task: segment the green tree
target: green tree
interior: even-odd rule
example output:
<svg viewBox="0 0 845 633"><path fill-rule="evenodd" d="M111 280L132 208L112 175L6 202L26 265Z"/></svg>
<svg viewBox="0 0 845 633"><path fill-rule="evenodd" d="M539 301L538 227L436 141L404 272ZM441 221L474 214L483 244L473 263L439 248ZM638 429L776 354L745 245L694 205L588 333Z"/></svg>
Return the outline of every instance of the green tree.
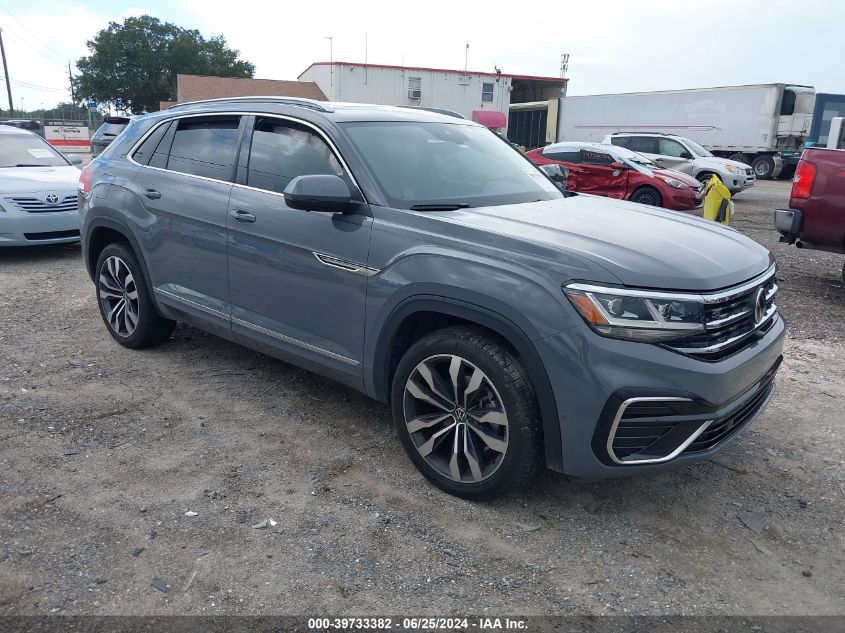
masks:
<svg viewBox="0 0 845 633"><path fill-rule="evenodd" d="M248 78L254 76L255 67L252 63L239 59L239 51L229 48L223 35L206 39L196 30L188 30L147 15L126 18L123 23L112 22L86 43L91 55L80 58L76 63L79 73L73 80L75 93L79 99L91 99L110 104L119 110L128 110L134 113L157 110L160 101L176 100L176 74L190 74Z"/></svg>

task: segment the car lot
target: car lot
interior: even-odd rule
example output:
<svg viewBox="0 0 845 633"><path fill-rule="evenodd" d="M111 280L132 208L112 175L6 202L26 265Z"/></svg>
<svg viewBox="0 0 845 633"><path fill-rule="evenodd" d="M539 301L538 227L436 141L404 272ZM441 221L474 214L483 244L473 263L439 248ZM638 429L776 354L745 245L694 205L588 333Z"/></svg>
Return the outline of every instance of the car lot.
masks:
<svg viewBox="0 0 845 633"><path fill-rule="evenodd" d="M329 381L181 325L165 346L138 353L119 347L105 331L76 246L0 251L0 528L0 613L247 614L383 613L424 614L677 613L842 614L845 571L841 527L845 518L845 445L842 441L845 292L840 278L841 256L778 245L770 210L787 202L789 182L760 182L737 197L734 226L774 251L781 265L780 307L791 328L775 398L757 421L716 459L662 475L586 483L547 472L532 489L489 504L473 504L444 494L427 484L405 457L393 431L388 408ZM155 579L164 580L166 593L150 586ZM268 517L279 523L256 529Z"/></svg>

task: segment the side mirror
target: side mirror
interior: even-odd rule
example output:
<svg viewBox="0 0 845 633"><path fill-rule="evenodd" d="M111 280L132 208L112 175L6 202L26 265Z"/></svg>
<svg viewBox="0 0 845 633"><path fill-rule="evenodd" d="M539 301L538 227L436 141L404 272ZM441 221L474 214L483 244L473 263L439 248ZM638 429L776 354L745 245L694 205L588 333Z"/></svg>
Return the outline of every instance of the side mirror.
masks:
<svg viewBox="0 0 845 633"><path fill-rule="evenodd" d="M67 158L72 165L77 166L82 165L83 161L82 157L76 154L70 154L66 156L68 157Z"/></svg>
<svg viewBox="0 0 845 633"><path fill-rule="evenodd" d="M680 157L680 158L688 160L690 160L693 158L691 154L689 152L683 151Z"/></svg>
<svg viewBox="0 0 845 633"><path fill-rule="evenodd" d="M622 170L627 168L627 167L623 162L619 161L615 161L610 164L611 169L616 170Z"/></svg>
<svg viewBox="0 0 845 633"><path fill-rule="evenodd" d="M303 175L293 179L285 189L283 194L288 207L299 210L336 213L350 211L357 207L358 203L352 200L349 187L343 179L336 175Z"/></svg>
<svg viewBox="0 0 845 633"><path fill-rule="evenodd" d="M561 182L565 184L568 178L569 173L567 168L565 166L557 164L545 164L540 166L540 168L549 178L555 182Z"/></svg>

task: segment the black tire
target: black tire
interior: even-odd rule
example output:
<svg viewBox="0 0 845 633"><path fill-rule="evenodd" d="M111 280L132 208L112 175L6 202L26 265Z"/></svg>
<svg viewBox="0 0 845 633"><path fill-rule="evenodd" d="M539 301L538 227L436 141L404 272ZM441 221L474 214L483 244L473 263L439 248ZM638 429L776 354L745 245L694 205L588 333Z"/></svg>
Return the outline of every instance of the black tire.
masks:
<svg viewBox="0 0 845 633"><path fill-rule="evenodd" d="M540 416L536 398L521 363L499 338L480 328L460 326L451 326L429 334L412 345L403 355L393 376L391 404L396 430L406 452L419 471L436 486L453 495L474 501L488 500L525 486L535 477L543 461L543 446ZM468 390L476 371L483 372L485 382L472 393L478 393L476 405L470 407L466 398L461 409L454 408L450 415L444 407L432 410L446 420L437 426L415 431L410 430L406 421L408 417L417 420L423 417L418 411L409 411L421 402L405 389L413 375L415 382L423 379L418 367L440 363L453 366L448 362L456 357L465 362L457 379L440 384L447 391L453 388L457 400L463 386ZM430 454L429 459L440 460L438 452L452 455L449 445L463 446L463 458L455 451L455 463L462 463L464 475L458 478L444 473L447 465L433 466L421 453L420 443L426 444L447 425L456 426L453 432L444 434ZM475 428L491 434L504 434L505 450L492 450L481 438ZM504 417L506 423L480 424L476 416L481 411L491 412ZM466 456L470 453L476 456L476 468L481 478L471 468ZM484 466L491 455L496 458ZM438 396L437 390L430 390L431 394ZM462 428L460 411L464 411ZM467 450L467 436L470 446Z"/></svg>
<svg viewBox="0 0 845 633"><path fill-rule="evenodd" d="M630 201L651 206L662 207L663 205L662 195L655 189L649 186L644 186L635 191L633 195L631 196Z"/></svg>
<svg viewBox="0 0 845 633"><path fill-rule="evenodd" d="M754 159L751 165L757 179L766 180L772 179L775 168L775 163L772 157L768 155L760 155Z"/></svg>
<svg viewBox="0 0 845 633"><path fill-rule="evenodd" d="M175 328L175 322L159 315L152 301L140 264L129 244L125 242L115 242L106 246L100 254L95 270L95 286L99 310L106 328L115 340L126 348L136 349L153 346L167 339ZM116 276L107 267L116 263L115 259L122 263ZM133 293L135 297L133 310L128 310L127 306ZM131 314L134 310L136 317L135 325L130 332ZM123 290L123 317L120 311L120 294ZM122 287L116 282L122 282L121 278L129 281ZM124 270L122 266L126 267L128 275L123 277ZM109 306L115 306L117 313L113 308L108 315ZM118 288L114 292L110 288ZM108 318L112 313L112 321ZM130 317L125 314L130 311Z"/></svg>

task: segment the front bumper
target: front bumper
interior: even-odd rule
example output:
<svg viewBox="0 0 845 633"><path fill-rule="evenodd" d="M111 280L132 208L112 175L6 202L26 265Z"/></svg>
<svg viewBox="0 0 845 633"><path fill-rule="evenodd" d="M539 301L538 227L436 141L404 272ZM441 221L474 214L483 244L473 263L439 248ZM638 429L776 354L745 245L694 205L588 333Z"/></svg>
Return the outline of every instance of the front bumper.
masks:
<svg viewBox="0 0 845 633"><path fill-rule="evenodd" d="M15 208L11 205L3 204L5 211L0 211L0 247L9 246L24 246L75 242L80 240L80 217L77 210L39 213L30 213Z"/></svg>
<svg viewBox="0 0 845 633"><path fill-rule="evenodd" d="M754 185L756 181L756 177L753 171L749 169L743 174L733 174L727 173L722 176L723 182L732 194L743 191ZM748 171L752 172L749 175Z"/></svg>
<svg viewBox="0 0 845 633"><path fill-rule="evenodd" d="M543 340L541 354L555 392L561 430L563 472L575 476L591 478L612 477L664 470L708 458L734 438L761 411L771 394L769 377L773 377L781 358L785 329L783 318L779 314L770 329L739 352L716 362L700 360L654 345L622 341L599 336L584 324ZM660 445L650 448L655 454L639 453L640 463L624 463L626 455L611 455L614 444L611 428L624 401L654 398L678 403L673 411L637 411L638 415L651 415L652 426L663 425L677 430ZM688 445L675 450L696 431Z"/></svg>

